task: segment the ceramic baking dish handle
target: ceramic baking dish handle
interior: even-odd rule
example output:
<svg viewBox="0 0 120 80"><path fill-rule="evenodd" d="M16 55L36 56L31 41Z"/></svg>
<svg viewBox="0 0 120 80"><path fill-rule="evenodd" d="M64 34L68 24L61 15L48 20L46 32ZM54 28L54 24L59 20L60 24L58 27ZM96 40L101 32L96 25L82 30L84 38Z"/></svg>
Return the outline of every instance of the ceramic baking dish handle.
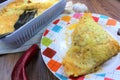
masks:
<svg viewBox="0 0 120 80"><path fill-rule="evenodd" d="M13 71L11 75L11 80L28 80L28 79L25 68L26 68L27 64L31 61L29 60L33 60L32 59L37 53L38 55L39 49L38 45L35 44L31 46L20 58L15 65Z"/></svg>

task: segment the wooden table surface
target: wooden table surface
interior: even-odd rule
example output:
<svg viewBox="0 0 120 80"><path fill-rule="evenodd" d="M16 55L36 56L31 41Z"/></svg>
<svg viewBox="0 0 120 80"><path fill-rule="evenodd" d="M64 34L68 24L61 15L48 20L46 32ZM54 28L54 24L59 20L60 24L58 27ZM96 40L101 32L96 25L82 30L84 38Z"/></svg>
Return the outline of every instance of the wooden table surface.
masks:
<svg viewBox="0 0 120 80"><path fill-rule="evenodd" d="M120 21L120 0L66 0L69 1L73 1L74 3L79 2L86 4L88 7L90 12L95 13L103 14L111 17L119 21ZM29 80L58 80L47 68L42 59L39 53L39 56L34 57L34 59L32 60L27 68L27 72L29 77ZM0 55L0 80L11 80L11 73L13 68L15 64L22 54L23 53L11 53L13 54Z"/></svg>

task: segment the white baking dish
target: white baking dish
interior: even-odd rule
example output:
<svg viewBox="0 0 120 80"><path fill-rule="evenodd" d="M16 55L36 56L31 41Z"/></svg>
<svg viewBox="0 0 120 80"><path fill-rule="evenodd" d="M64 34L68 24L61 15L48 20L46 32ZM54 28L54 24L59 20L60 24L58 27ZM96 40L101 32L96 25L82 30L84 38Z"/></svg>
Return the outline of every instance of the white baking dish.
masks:
<svg viewBox="0 0 120 80"><path fill-rule="evenodd" d="M1 39L3 42L12 48L16 48L21 46L22 45L32 37L38 32L45 27L53 20L63 12L66 4L66 0L59 0L59 2L58 2L51 7L45 11L39 16L31 20L21 27L12 33L5 37ZM5 2L1 4L0 3L0 8L1 8L3 7L11 2L11 0L9 0Z"/></svg>

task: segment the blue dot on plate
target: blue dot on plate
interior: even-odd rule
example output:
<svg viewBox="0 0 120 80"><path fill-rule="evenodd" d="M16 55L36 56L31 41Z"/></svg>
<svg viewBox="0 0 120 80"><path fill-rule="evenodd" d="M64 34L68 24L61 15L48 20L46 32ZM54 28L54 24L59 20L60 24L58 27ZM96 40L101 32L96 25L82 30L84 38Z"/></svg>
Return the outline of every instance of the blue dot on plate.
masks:
<svg viewBox="0 0 120 80"><path fill-rule="evenodd" d="M61 26L55 25L52 29L52 31L57 32L61 32L59 31L63 28Z"/></svg>
<svg viewBox="0 0 120 80"><path fill-rule="evenodd" d="M68 78L58 73L56 73L54 74L60 78L60 79L64 80L68 80Z"/></svg>
<svg viewBox="0 0 120 80"><path fill-rule="evenodd" d="M108 19L108 16L102 15L100 15L100 18Z"/></svg>
<svg viewBox="0 0 120 80"><path fill-rule="evenodd" d="M104 73L100 74L94 74L97 76L105 77L106 74Z"/></svg>

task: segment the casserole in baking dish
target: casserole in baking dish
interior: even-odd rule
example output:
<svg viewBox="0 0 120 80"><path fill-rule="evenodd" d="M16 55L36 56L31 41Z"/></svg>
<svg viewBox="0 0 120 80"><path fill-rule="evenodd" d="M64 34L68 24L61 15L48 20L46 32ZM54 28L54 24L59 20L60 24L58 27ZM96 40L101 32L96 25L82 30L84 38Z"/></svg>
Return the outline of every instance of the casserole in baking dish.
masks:
<svg viewBox="0 0 120 80"><path fill-rule="evenodd" d="M51 0L53 1L48 0L44 1L36 2L21 0L17 0L9 4L0 11L0 34L10 33L12 32L16 29L17 29L23 25L31 19L38 16L44 11L50 7L54 4L58 2L58 0Z"/></svg>
<svg viewBox="0 0 120 80"><path fill-rule="evenodd" d="M14 30L16 28L13 27L14 29L12 29L11 30L12 33L1 39L4 43L8 44L10 47L15 47L13 48L19 47L32 37L38 32L41 30L43 30L43 28L45 28L47 24L48 24L53 20L60 15L61 12L63 12L66 4L66 0L58 0L58 2L57 0L53 0L53 1L57 1L56 3L55 3L50 7L47 9L43 10L43 12L40 11L43 9L40 9L37 11L41 13L36 14L35 17L20 27L20 28L14 31ZM8 1L4 2L6 3L0 4L0 8L2 6L4 8L8 5L9 7L9 4L13 1L9 0ZM34 4L28 3L24 3L24 5L29 4L33 5ZM23 5L22 7L17 7L20 8L24 9ZM24 11L20 11L20 13L24 13ZM21 1L22 2L21 0L17 0L17 1ZM33 3L36 4L40 4L38 3ZM35 7L37 6L33 7L33 8L37 8ZM13 4L15 2L14 0ZM17 11L16 15L18 13ZM17 3L20 4L22 3ZM42 6L43 7L46 5ZM44 1L46 0L42 0ZM51 0L47 0L49 1ZM46 6L48 6L47 4ZM15 25L14 23L13 25ZM12 32L13 30L14 32ZM52 1L51 2L53 3ZM4 13L4 10L3 11Z"/></svg>

